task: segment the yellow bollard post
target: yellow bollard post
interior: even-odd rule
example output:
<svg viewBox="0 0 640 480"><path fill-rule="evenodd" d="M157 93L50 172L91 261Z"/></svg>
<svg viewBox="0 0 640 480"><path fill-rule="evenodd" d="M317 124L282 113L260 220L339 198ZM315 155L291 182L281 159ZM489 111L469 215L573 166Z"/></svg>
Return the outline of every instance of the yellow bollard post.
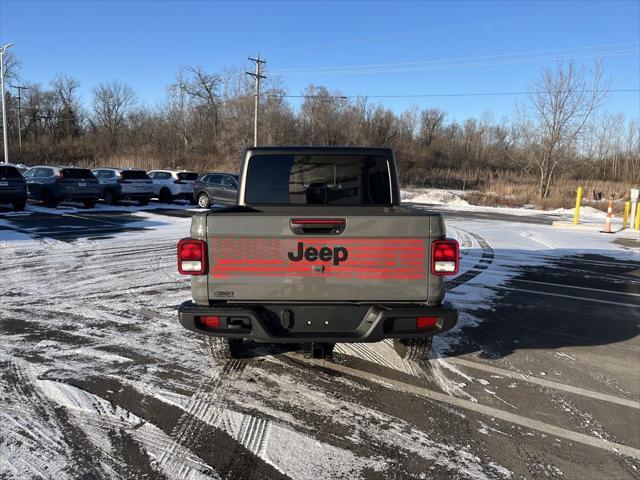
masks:
<svg viewBox="0 0 640 480"><path fill-rule="evenodd" d="M582 192L582 188L580 185L577 190L576 199L576 203L575 207L573 225L577 225L579 221L579 214L581 202Z"/></svg>
<svg viewBox="0 0 640 480"><path fill-rule="evenodd" d="M636 230L640 230L640 205L637 209L637 212L635 222L635 228Z"/></svg>
<svg viewBox="0 0 640 480"><path fill-rule="evenodd" d="M623 230L627 229L629 218L630 209L631 203L630 201L626 201L625 204L624 212L623 216L622 229Z"/></svg>

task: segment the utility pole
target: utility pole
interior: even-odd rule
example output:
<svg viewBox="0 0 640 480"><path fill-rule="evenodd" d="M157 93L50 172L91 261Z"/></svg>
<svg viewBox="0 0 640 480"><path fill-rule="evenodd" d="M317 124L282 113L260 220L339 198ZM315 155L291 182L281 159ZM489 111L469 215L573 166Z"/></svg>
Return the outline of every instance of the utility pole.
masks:
<svg viewBox="0 0 640 480"><path fill-rule="evenodd" d="M257 58L248 57L249 60L255 63L255 72L245 72L246 74L255 78L256 85L255 88L255 94L254 117L254 147L258 145L258 115L259 107L260 85L260 79L266 79L267 76L261 75L261 65L266 63L266 61L261 59L259 54Z"/></svg>
<svg viewBox="0 0 640 480"><path fill-rule="evenodd" d="M18 108L18 128L19 146L19 150L21 159L22 161L22 150L21 127L21 91L29 88L25 86L18 86L10 85L11 88L15 88L18 92L17 94Z"/></svg>
<svg viewBox="0 0 640 480"><path fill-rule="evenodd" d="M4 149L4 162L5 164L9 163L8 142L7 122L6 113L6 103L4 87L4 55L7 49L13 45L13 43L10 43L0 47L0 89L2 112L3 143Z"/></svg>

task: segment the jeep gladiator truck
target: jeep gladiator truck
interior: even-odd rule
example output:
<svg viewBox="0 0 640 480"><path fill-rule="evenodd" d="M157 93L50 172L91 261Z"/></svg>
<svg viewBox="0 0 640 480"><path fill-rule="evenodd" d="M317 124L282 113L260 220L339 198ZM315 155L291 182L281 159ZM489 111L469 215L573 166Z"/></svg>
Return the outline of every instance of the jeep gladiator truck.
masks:
<svg viewBox="0 0 640 480"><path fill-rule="evenodd" d="M392 338L395 349L402 358L422 359L430 350L432 336L451 329L457 321L457 311L444 301L444 276L458 273L459 243L445 238L445 223L439 213L401 205L394 157L391 150L379 148L291 147L261 147L246 149L242 165L236 206L194 214L189 235L178 243L178 269L181 274L191 275L192 300L179 306L179 320L186 329L208 336L210 350L215 357L232 358L240 355L244 339L267 343L301 344L312 356L330 356L334 345L339 342L374 342Z"/></svg>

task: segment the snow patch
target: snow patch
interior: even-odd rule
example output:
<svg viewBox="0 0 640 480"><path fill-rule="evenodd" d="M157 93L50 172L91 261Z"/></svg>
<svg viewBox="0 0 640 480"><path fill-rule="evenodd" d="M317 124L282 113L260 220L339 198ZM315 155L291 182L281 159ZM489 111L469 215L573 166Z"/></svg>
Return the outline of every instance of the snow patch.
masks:
<svg viewBox="0 0 640 480"><path fill-rule="evenodd" d="M405 190L401 191L401 200L407 202L424 204L437 205L468 206L470 204L459 196L459 195L448 190L434 189L417 189L408 191Z"/></svg>

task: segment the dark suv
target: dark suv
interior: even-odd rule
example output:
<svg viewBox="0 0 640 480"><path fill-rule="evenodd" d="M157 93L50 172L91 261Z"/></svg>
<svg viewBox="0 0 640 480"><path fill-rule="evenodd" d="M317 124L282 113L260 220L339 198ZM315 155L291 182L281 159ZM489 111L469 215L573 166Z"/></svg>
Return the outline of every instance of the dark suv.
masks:
<svg viewBox="0 0 640 480"><path fill-rule="evenodd" d="M147 205L154 194L153 182L144 170L105 168L99 168L92 171L100 184L100 197L104 199L106 203L112 205L121 200L137 200L140 205Z"/></svg>
<svg viewBox="0 0 640 480"><path fill-rule="evenodd" d="M42 201L45 206L54 208L60 203L64 201L82 202L86 208L92 208L96 203L100 193L100 187L97 179L89 169L69 167L36 166L29 169L24 175L27 180L28 196L33 199Z"/></svg>
<svg viewBox="0 0 640 480"><path fill-rule="evenodd" d="M19 170L16 166L7 164L0 164L0 203L11 203L16 211L23 210L26 204L27 198L27 190L25 180Z"/></svg>
<svg viewBox="0 0 640 480"><path fill-rule="evenodd" d="M194 184L193 198L200 208L210 208L211 204L235 205L237 199L238 175L222 173L208 173L200 176Z"/></svg>

